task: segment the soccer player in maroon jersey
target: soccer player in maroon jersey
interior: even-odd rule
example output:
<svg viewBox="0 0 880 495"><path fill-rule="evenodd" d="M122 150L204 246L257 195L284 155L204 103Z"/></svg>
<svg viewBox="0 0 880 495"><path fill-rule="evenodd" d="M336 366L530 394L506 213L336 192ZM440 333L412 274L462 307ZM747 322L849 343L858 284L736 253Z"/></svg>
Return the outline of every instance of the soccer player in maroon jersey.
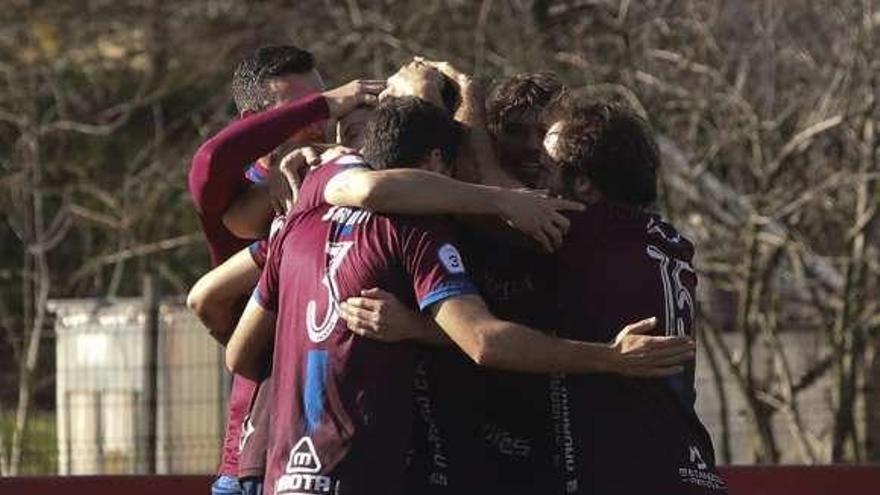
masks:
<svg viewBox="0 0 880 495"><path fill-rule="evenodd" d="M646 208L657 199L656 176L661 159L647 122L623 107L606 103L579 103L563 113L562 118L552 125L545 139L546 150L556 166L550 183L556 193L588 204L584 211L570 214L572 224L565 244L557 256L558 298L562 319L559 336L590 342L610 342L622 322L658 314L666 335L693 336L697 277L693 266L694 246L671 225ZM604 495L657 493L702 494L726 494L725 484L716 471L711 438L695 413L694 363L690 361L680 373L652 380L635 380L613 375L567 376L556 381L554 393L562 452L566 493Z"/></svg>
<svg viewBox="0 0 880 495"><path fill-rule="evenodd" d="M419 410L412 446L413 454L408 473L413 493L458 493L491 489L511 494L547 491L556 470L552 462L556 450L552 440L548 376L505 372L476 367L454 350L437 349L427 353L424 362L420 363L416 402ZM492 185L541 188L549 174L540 161L545 126L541 112L564 91L561 82L551 73L526 73L505 79L494 88L485 107L478 84L446 63L422 62L441 68L448 78L459 85L461 105L456 117L468 130L476 162L458 161L455 176ZM456 230L471 277L494 315L546 331L555 328L556 303L547 295L553 292L552 258L539 248L492 225L463 221ZM351 301L354 305L377 297L371 304L394 308L398 305L388 294L372 292ZM561 245L563 231L540 242L547 249ZM502 166L489 166L498 161L492 149L497 149ZM492 132L493 143L489 142L486 126Z"/></svg>
<svg viewBox="0 0 880 495"><path fill-rule="evenodd" d="M347 181L337 180L332 200L341 205L370 207L384 211L398 211L418 213L496 213L526 231L543 236L545 232L557 230L561 217L553 210L553 206L566 203L513 191L500 191L487 197L485 191L438 176L422 174L389 174L374 172L355 176L348 174ZM251 249L237 254L201 279L191 290L188 303L220 342L224 344L239 315L236 303L241 294L248 293L260 270L259 250ZM287 104L246 120L247 126L238 125L222 132L215 145L207 148L217 155L216 150L233 143L248 144L265 148L297 130L298 116L309 108ZM253 425L245 424L238 445L241 451L238 472L243 481L258 480L262 471L260 439L265 437L259 423ZM357 148L367 112L357 109L339 120L338 135L344 145ZM427 187L436 190L441 201L425 201L419 187ZM266 395L264 390L251 408L261 409L259 404ZM244 404L248 397L244 393L232 396ZM251 412L247 420L258 419L259 415ZM439 90L436 95L422 95L439 101ZM247 153L249 148L245 146L240 152ZM248 410L244 405L241 417ZM233 449L236 444L227 442Z"/></svg>
<svg viewBox="0 0 880 495"><path fill-rule="evenodd" d="M274 344L272 440L266 484L275 493L399 493L402 488L403 459L409 427L413 350L409 344L389 344L368 340L344 330L339 304L365 287L380 286L412 305L431 310L439 326L478 363L504 368L538 372L565 371L573 372L614 371L640 375L662 375L679 370L677 363L692 357L694 348L688 339L669 337L648 338L625 329L617 346L565 341L492 317L468 280L461 257L440 224L410 217L386 217L366 210L332 207L328 201L334 179L358 171L358 165L334 163L322 166L305 178L298 202L274 243L257 292L249 303L227 348L227 362L233 370L251 376L258 374L266 359L259 356ZM448 117L440 109L414 97L383 102L369 128L365 155L377 166L418 166L432 170L445 170L452 146Z"/></svg>
<svg viewBox="0 0 880 495"><path fill-rule="evenodd" d="M294 47L264 47L251 54L237 68L233 82L233 93L242 118L228 126L201 146L194 158L189 175L189 186L209 247L213 265L219 264L250 242L243 238L267 228L271 209L266 193L251 194L252 185L245 175L245 166L261 160L283 142L298 139L311 139L315 128L328 118L328 101L347 111L384 88L384 81L354 81L345 91L334 93L334 99L318 98L291 100L324 89L319 75L315 70L312 55ZM238 468L238 449L241 425L255 388L255 384L234 376L228 408L228 419L216 489L234 490ZM237 312L241 306L229 305L229 311ZM198 307L197 298L191 298L192 305ZM264 219L261 227L255 217Z"/></svg>

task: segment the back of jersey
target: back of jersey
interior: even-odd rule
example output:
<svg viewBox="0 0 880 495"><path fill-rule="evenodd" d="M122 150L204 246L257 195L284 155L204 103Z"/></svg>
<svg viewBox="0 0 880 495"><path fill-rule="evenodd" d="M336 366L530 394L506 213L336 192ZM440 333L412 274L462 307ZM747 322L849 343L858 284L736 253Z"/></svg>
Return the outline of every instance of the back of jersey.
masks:
<svg viewBox="0 0 880 495"><path fill-rule="evenodd" d="M447 298L474 292L461 266L454 263L458 253L440 224L420 219L380 216L368 211L330 206L323 201L323 186L344 168L325 165L303 183L304 200L275 239L258 290L258 298L265 309L277 312L273 375L273 399L266 485L276 493L304 493L389 494L401 492L403 481L404 453L408 444L411 415L414 351L410 343L386 343L363 338L348 331L338 305L347 298L360 295L361 290L379 286L416 310Z"/></svg>
<svg viewBox="0 0 880 495"><path fill-rule="evenodd" d="M694 411L694 363L689 363L683 373L664 379L632 379L614 375L568 376L557 383L553 400L566 402L554 404L560 433L559 444L571 446L561 453L568 493L720 493L725 486L714 470L714 457L711 440ZM672 227L655 216L621 205L599 203L572 217L572 226L558 260L561 335L571 339L610 343L623 327L643 318L658 316L658 334L693 336L697 279L692 263L694 251L692 244Z"/></svg>

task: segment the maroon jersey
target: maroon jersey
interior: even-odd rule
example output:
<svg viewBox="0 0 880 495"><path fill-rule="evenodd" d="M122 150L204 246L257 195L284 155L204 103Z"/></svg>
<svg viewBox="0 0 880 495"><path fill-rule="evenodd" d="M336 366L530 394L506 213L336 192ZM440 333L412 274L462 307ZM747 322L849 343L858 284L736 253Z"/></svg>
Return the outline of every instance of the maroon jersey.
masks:
<svg viewBox="0 0 880 495"><path fill-rule="evenodd" d="M218 265L240 250L248 246L249 241L236 237L224 225L222 219L224 213L234 198L252 184L245 174L245 166L268 153L289 138L328 116L329 110L325 99L320 95L311 95L258 114L233 122L202 145L193 158L188 177L188 184L208 245L213 267ZM256 383L239 376L234 376L227 408L227 422L219 468L221 474L236 475L238 468L238 455L242 426L257 387Z"/></svg>
<svg viewBox="0 0 880 495"><path fill-rule="evenodd" d="M365 210L332 207L323 201L323 192L328 181L342 170L355 165L346 157L311 172L301 188L299 201L273 244L256 295L263 308L277 312L273 375L273 400L266 483L269 493L326 494L399 494L403 488L404 458L411 426L415 345L407 343L390 344L363 338L348 331L340 318L337 304L367 288L382 287L410 307L424 309L447 298L476 292L465 273L463 261L442 224L420 218L382 216Z"/></svg>
<svg viewBox="0 0 880 495"><path fill-rule="evenodd" d="M204 143L194 155L189 173L189 188L207 240L213 264L217 265L248 245L249 241L235 237L223 224L222 217L234 198L253 183L246 176L246 167L301 131L326 118L329 112L326 100L319 94L304 97L269 110L235 121Z"/></svg>
<svg viewBox="0 0 880 495"><path fill-rule="evenodd" d="M566 493L581 493L593 495L663 493L689 494L722 493L727 489L715 469L713 448L710 437L694 411L694 376L692 363L683 373L666 379L633 379L612 375L590 375L559 377L554 386L554 407ZM658 315L659 327L671 335L693 335L696 275L691 263L694 252L693 245L672 227L655 216L624 206L601 203L573 216L568 238L558 256L559 298L562 305L561 336L584 341L609 342L627 323Z"/></svg>
<svg viewBox="0 0 880 495"><path fill-rule="evenodd" d="M553 426L550 420L549 376L501 371L478 367L457 349L429 349L419 368L420 379L416 384L417 417L414 428L413 459L408 470L409 487L412 493L506 493L550 493L557 482L553 462ZM553 329L556 312L553 259L536 251L504 241L473 228L458 230L464 257L472 278L492 313L499 318L541 329Z"/></svg>
<svg viewBox="0 0 880 495"><path fill-rule="evenodd" d="M241 428L238 450L238 468L237 475L239 479L263 477L265 473L266 461L266 455L269 433L269 415L271 408L271 376L258 383L256 392L252 394L251 402ZM283 225L285 219L285 215L278 215L272 221L268 238L256 241L249 246L249 251L255 264L262 270L268 257L268 247Z"/></svg>

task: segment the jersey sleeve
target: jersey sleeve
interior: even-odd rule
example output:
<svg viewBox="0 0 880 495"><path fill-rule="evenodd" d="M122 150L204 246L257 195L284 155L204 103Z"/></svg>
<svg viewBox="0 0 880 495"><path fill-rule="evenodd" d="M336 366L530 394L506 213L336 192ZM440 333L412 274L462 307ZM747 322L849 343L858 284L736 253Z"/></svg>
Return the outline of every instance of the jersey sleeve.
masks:
<svg viewBox="0 0 880 495"><path fill-rule="evenodd" d="M272 109L235 121L203 144L194 156L188 178L190 191L199 212L203 214L222 214L236 194L250 183L245 174L245 167L268 153L287 140L290 136L314 123L327 118L329 111L326 100L319 93L301 98Z"/></svg>
<svg viewBox="0 0 880 495"><path fill-rule="evenodd" d="M274 239L285 226L286 215L277 215L273 220L270 226L270 230L268 238L258 240L249 245L248 249L253 261L256 263L261 270L265 267L269 252L269 247Z"/></svg>
<svg viewBox="0 0 880 495"><path fill-rule="evenodd" d="M253 260L261 270L264 268L268 257L268 247L269 241L266 239L260 239L260 240L253 242L248 248L250 254Z"/></svg>
<svg viewBox="0 0 880 495"><path fill-rule="evenodd" d="M260 160L250 165L245 172L245 178L250 182L254 184L261 184L265 183L269 175L269 170Z"/></svg>
<svg viewBox="0 0 880 495"><path fill-rule="evenodd" d="M314 169L308 173L300 188L296 203L293 208L291 214L296 215L310 210L326 203L324 196L324 192L328 184L341 173L356 168L369 169L367 164L359 154L347 154L338 157Z"/></svg>
<svg viewBox="0 0 880 495"><path fill-rule="evenodd" d="M461 255L448 228L440 221L417 218L407 222L398 229L400 255L406 272L409 277L420 309L424 310L437 303L449 298L471 294L478 294L478 290L469 278Z"/></svg>

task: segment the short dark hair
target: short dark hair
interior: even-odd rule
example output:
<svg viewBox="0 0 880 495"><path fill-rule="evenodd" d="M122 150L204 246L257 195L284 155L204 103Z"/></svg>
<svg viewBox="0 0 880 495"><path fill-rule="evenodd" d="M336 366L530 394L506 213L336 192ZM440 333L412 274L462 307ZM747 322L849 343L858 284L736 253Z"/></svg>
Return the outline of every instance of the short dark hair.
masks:
<svg viewBox="0 0 880 495"><path fill-rule="evenodd" d="M315 59L311 53L295 46L289 45L263 46L249 53L238 65L233 73L232 92L236 105L240 111L259 111L265 108L268 100L268 91L265 83L267 79L292 74L305 74L315 68Z"/></svg>
<svg viewBox="0 0 880 495"><path fill-rule="evenodd" d="M388 98L378 105L371 120L366 127L363 151L364 158L376 169L413 167L424 160L432 150L439 149L445 163L451 164L456 155L460 139L460 129L446 111L419 98L409 96L397 98Z"/></svg>
<svg viewBox="0 0 880 495"><path fill-rule="evenodd" d="M584 175L610 200L644 207L657 199L657 172L660 166L660 155L651 129L647 121L625 106L618 103L578 101L565 106L558 113L559 121L563 122L557 142L557 157L566 181Z"/></svg>
<svg viewBox="0 0 880 495"><path fill-rule="evenodd" d="M564 94L565 87L555 73L546 72L522 73L506 78L495 85L487 98L486 107L488 128L493 135L498 136L503 130L505 124L530 112L538 112L539 114L553 102Z"/></svg>

